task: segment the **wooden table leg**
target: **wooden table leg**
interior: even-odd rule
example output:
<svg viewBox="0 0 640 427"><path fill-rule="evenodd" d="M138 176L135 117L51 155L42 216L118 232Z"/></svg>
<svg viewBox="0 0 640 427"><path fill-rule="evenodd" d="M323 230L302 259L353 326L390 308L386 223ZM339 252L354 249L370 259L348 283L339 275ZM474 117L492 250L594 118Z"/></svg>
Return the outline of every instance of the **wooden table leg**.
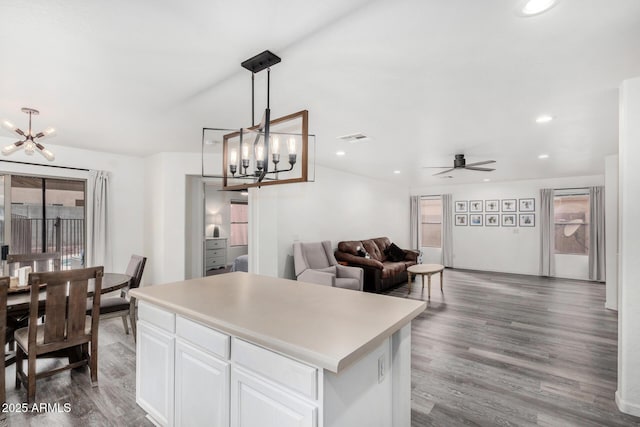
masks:
<svg viewBox="0 0 640 427"><path fill-rule="evenodd" d="M431 274L429 274L427 275L428 279L428 299L430 299L430 295L431 279Z"/></svg>
<svg viewBox="0 0 640 427"><path fill-rule="evenodd" d="M444 270L440 271L440 282L441 292L443 292L443 271Z"/></svg>
<svg viewBox="0 0 640 427"><path fill-rule="evenodd" d="M412 273L408 272L408 294L412 293L411 292L411 288L412 282L411 274Z"/></svg>

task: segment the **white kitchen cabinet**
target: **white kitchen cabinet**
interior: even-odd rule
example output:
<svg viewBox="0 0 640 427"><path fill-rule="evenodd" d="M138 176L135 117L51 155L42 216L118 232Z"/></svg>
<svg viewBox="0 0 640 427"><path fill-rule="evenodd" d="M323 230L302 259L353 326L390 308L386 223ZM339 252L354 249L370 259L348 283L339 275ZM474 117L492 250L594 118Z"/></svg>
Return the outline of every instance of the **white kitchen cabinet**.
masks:
<svg viewBox="0 0 640 427"><path fill-rule="evenodd" d="M136 361L136 402L161 426L173 426L174 416L174 363L175 339L172 334L140 319L137 326Z"/></svg>
<svg viewBox="0 0 640 427"><path fill-rule="evenodd" d="M318 407L312 403L298 397L292 392L282 388L241 367L233 365L231 379L231 427L318 427Z"/></svg>
<svg viewBox="0 0 640 427"><path fill-rule="evenodd" d="M229 402L230 364L200 349L177 337L176 344L175 375L175 426L197 426L224 427L229 426Z"/></svg>

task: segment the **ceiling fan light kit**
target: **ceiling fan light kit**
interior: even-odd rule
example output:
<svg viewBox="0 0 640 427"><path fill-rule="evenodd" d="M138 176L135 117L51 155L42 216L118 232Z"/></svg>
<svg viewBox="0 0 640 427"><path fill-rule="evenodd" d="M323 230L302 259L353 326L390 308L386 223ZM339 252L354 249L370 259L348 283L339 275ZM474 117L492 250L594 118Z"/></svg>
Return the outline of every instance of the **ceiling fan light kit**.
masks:
<svg viewBox="0 0 640 427"><path fill-rule="evenodd" d="M465 159L464 154L456 154L454 160L453 168L449 166L437 167L426 167L424 168L447 169L444 171L433 174L433 176L443 175L448 173L457 169L465 169L474 171L489 172L496 170L492 168L479 167L479 166L494 163L497 161L493 160L489 160L483 161L467 164Z"/></svg>
<svg viewBox="0 0 640 427"><path fill-rule="evenodd" d="M41 132L35 133L32 130L32 115L39 115L39 111L32 108L25 107L20 110L29 116L29 125L27 133L20 129L11 122L4 119L0 121L0 125L5 129L13 133L20 135L23 139L7 146L1 150L3 155L9 155L21 148L24 148L25 154L30 155L37 151L49 161L53 161L55 158L54 154L43 146L40 141L46 138L55 136L55 129L50 127Z"/></svg>

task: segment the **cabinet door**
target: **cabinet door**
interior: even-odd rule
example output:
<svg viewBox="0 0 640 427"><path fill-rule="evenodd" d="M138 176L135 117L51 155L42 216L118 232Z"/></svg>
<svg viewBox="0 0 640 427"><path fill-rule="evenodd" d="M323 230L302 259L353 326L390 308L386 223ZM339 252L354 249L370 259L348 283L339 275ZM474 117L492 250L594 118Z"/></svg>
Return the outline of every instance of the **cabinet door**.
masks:
<svg viewBox="0 0 640 427"><path fill-rule="evenodd" d="M175 340L173 336L143 321L139 321L137 330L136 367L136 402L161 426L173 426L174 402L174 356Z"/></svg>
<svg viewBox="0 0 640 427"><path fill-rule="evenodd" d="M229 427L229 402L230 364L186 343L180 339L176 340L176 372L175 383L176 387L175 404L175 426L196 426Z"/></svg>
<svg viewBox="0 0 640 427"><path fill-rule="evenodd" d="M236 427L317 427L317 406L305 401L294 394L267 381L239 367L233 366L231 381L231 426Z"/></svg>

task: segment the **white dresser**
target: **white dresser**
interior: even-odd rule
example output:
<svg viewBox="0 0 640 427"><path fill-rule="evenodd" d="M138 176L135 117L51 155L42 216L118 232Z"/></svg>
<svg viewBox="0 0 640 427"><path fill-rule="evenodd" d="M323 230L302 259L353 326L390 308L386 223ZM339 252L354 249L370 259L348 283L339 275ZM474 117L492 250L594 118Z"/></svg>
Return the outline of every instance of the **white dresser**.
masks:
<svg viewBox="0 0 640 427"><path fill-rule="evenodd" d="M227 238L206 238L204 245L204 275L206 276L207 271L220 268L225 267L227 263Z"/></svg>

